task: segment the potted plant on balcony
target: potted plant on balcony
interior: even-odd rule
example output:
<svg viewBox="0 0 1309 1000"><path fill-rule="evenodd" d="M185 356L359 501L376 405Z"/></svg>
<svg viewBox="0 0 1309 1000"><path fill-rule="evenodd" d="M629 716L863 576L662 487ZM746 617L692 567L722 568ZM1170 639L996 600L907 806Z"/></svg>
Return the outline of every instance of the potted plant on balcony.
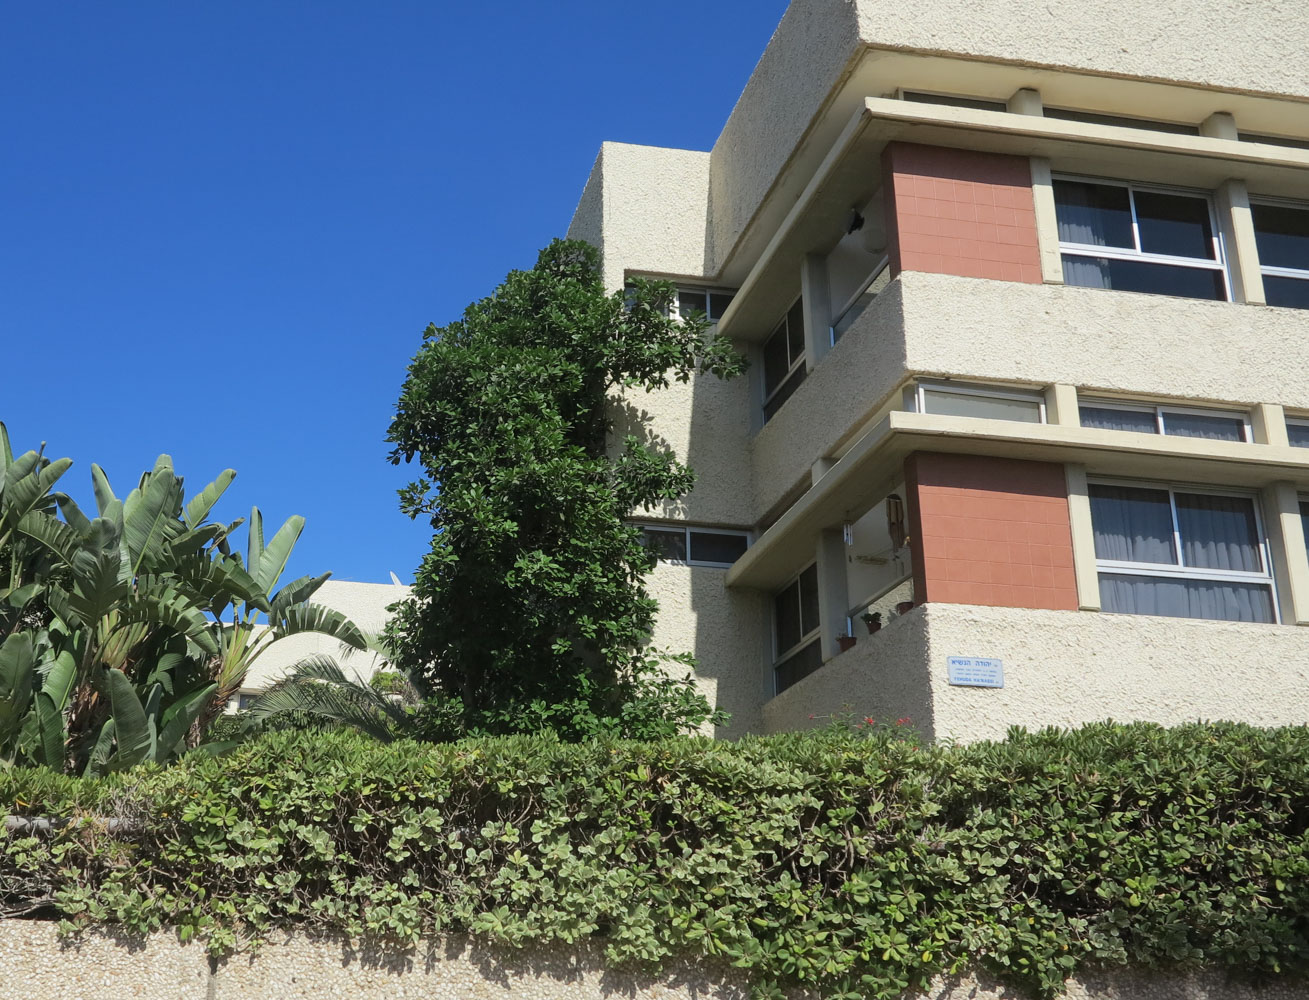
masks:
<svg viewBox="0 0 1309 1000"><path fill-rule="evenodd" d="M860 618L866 626L870 635L878 632L882 626L882 614L879 612L872 612L866 611L860 615Z"/></svg>
<svg viewBox="0 0 1309 1000"><path fill-rule="evenodd" d="M856 644L856 639L853 635L845 634L840 634L835 637L839 652L845 652L852 648Z"/></svg>
<svg viewBox="0 0 1309 1000"><path fill-rule="evenodd" d="M896 608L897 615L904 615L910 612L915 607L915 603L911 600L897 603Z"/></svg>

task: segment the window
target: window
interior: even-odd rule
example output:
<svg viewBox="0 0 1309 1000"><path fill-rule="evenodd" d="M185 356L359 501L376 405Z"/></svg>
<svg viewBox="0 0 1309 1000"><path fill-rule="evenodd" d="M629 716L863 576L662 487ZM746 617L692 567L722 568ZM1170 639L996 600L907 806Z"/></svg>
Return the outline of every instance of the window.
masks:
<svg viewBox="0 0 1309 1000"><path fill-rule="evenodd" d="M1309 206L1267 202L1253 202L1251 210L1266 300L1269 305L1309 309Z"/></svg>
<svg viewBox="0 0 1309 1000"><path fill-rule="evenodd" d="M1228 300L1227 280L1210 200L1206 195L1146 188L1125 184L1056 177L1053 183L1065 283L1071 285L1219 300Z"/></svg>
<svg viewBox="0 0 1309 1000"><path fill-rule="evenodd" d="M798 299L765 343L763 353L764 402L763 409L765 422L771 418L806 378L803 300Z"/></svg>
<svg viewBox="0 0 1309 1000"><path fill-rule="evenodd" d="M1114 126L1136 128L1178 134L1199 135L1199 127L1194 124L1166 121L1108 114L1072 109L1067 109L1044 107L1043 116L1048 118Z"/></svg>
<svg viewBox="0 0 1309 1000"><path fill-rule="evenodd" d="M1035 423L1046 423L1044 396L1040 393L951 383L919 383L917 390L917 407L919 412L936 414L1010 420Z"/></svg>
<svg viewBox="0 0 1309 1000"><path fill-rule="evenodd" d="M703 313L711 324L715 324L720 320L733 299L736 292L701 288L678 288L675 306L677 318L684 318L695 312Z"/></svg>
<svg viewBox="0 0 1309 1000"><path fill-rule="evenodd" d="M994 100L955 95L938 94L916 91L902 91L900 97L905 101L1003 112L1007 111L1007 102Z"/></svg>
<svg viewBox="0 0 1309 1000"><path fill-rule="evenodd" d="M702 566L726 567L731 565L748 549L749 535L746 531L702 528L679 525L640 525L645 545L654 549L660 561Z"/></svg>
<svg viewBox="0 0 1309 1000"><path fill-rule="evenodd" d="M835 344L871 303L889 284L891 277L888 257L884 256L875 265L873 270L846 301L840 305L834 315L831 328L831 343Z"/></svg>
<svg viewBox="0 0 1309 1000"><path fill-rule="evenodd" d="M1247 414L1142 403L1123 403L1105 400L1086 400L1079 404L1080 423L1084 427L1229 441L1250 442L1252 437Z"/></svg>
<svg viewBox="0 0 1309 1000"><path fill-rule="evenodd" d="M237 710L244 711L251 707L254 702L258 697L258 693L248 692L240 692L237 697Z"/></svg>
<svg viewBox="0 0 1309 1000"><path fill-rule="evenodd" d="M1309 447L1309 420L1301 420L1287 419L1286 424L1289 444L1294 447Z"/></svg>
<svg viewBox="0 0 1309 1000"><path fill-rule="evenodd" d="M1309 139L1294 137L1277 136L1273 135L1241 132L1238 135L1240 141L1258 143L1293 148L1309 148Z"/></svg>
<svg viewBox="0 0 1309 1000"><path fill-rule="evenodd" d="M1248 494L1181 488L1096 482L1089 489L1102 608L1105 612L1253 622L1276 621L1272 577L1255 499Z"/></svg>
<svg viewBox="0 0 1309 1000"><path fill-rule="evenodd" d="M816 563L800 573L797 578L775 595L773 608L775 693L779 693L822 666L821 645L818 635L819 625L818 577Z"/></svg>

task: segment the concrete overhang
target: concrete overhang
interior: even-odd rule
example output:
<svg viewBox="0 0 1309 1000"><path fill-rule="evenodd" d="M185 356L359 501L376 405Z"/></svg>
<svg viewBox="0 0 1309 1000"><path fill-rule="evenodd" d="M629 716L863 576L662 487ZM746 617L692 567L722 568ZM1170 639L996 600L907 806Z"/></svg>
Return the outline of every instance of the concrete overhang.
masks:
<svg viewBox="0 0 1309 1000"><path fill-rule="evenodd" d="M859 516L903 481L903 460L915 451L926 451L1085 465L1092 474L1204 485L1255 488L1284 481L1309 490L1309 449L1167 436L1057 425L893 411L853 444L849 451L761 536L728 571L724 582L730 587L771 590L785 584L795 571L812 560L819 532Z"/></svg>
<svg viewBox="0 0 1309 1000"><path fill-rule="evenodd" d="M1213 188L1232 177L1244 179L1253 194L1302 198L1309 178L1309 150L1265 144L983 110L914 103L889 98L868 98L851 118L742 283L736 297L718 324L717 334L745 342L763 341L799 292L800 264L807 253L827 254L843 234L851 208L865 203L881 185L881 153L889 142L902 141L955 148L1049 158L1058 172L1111 176L1132 180Z"/></svg>

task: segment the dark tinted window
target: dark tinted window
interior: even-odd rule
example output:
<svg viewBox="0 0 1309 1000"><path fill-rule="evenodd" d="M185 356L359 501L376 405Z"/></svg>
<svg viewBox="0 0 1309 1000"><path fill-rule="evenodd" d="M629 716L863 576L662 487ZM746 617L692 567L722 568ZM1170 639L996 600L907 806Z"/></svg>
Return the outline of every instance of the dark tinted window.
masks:
<svg viewBox="0 0 1309 1000"><path fill-rule="evenodd" d="M1264 275L1263 280L1267 305L1294 308L1309 309L1309 280Z"/></svg>
<svg viewBox="0 0 1309 1000"><path fill-rule="evenodd" d="M1060 240L1066 242L1135 249L1132 227L1130 196L1126 187L1056 179L1053 183Z"/></svg>
<svg viewBox="0 0 1309 1000"><path fill-rule="evenodd" d="M817 566L813 565L804 571L799 578L801 605L801 616L802 626L806 634L819 627L818 576Z"/></svg>
<svg viewBox="0 0 1309 1000"><path fill-rule="evenodd" d="M686 532L682 529L666 529L646 527L642 529L646 546L654 549L659 559L667 561L685 561L687 556L686 549Z"/></svg>
<svg viewBox="0 0 1309 1000"><path fill-rule="evenodd" d="M800 587L798 579L774 597L774 619L776 652L784 652L798 644L804 633L801 626L799 591Z"/></svg>
<svg viewBox="0 0 1309 1000"><path fill-rule="evenodd" d="M785 322L770 337L765 344L763 354L764 380L764 390L766 395L771 394L782 382L785 378L790 366Z"/></svg>
<svg viewBox="0 0 1309 1000"><path fill-rule="evenodd" d="M791 362L803 356L805 351L804 336L804 321L802 300L797 300L788 313L786 320L788 344Z"/></svg>
<svg viewBox="0 0 1309 1000"><path fill-rule="evenodd" d="M1142 252L1216 260L1207 199L1203 198L1138 190L1135 194L1136 212Z"/></svg>
<svg viewBox="0 0 1309 1000"><path fill-rule="evenodd" d="M1152 293L1184 297L1218 300L1226 300L1226 291L1222 273L1218 269L1198 268L1130 260L1064 255L1063 260L1064 280L1070 285Z"/></svg>
<svg viewBox="0 0 1309 1000"><path fill-rule="evenodd" d="M1044 117L1123 127L1130 127L1179 134L1199 135L1199 129L1196 125L1105 114L1070 109L1046 108L1042 109Z"/></svg>
<svg viewBox="0 0 1309 1000"><path fill-rule="evenodd" d="M1006 102L958 96L937 95L919 92L906 91L901 94L903 99L910 102L936 104L945 106L960 107L994 111L1008 111Z"/></svg>
<svg viewBox="0 0 1309 1000"><path fill-rule="evenodd" d="M775 667L775 691L779 693L815 671L822 665L820 640L815 640Z"/></svg>
<svg viewBox="0 0 1309 1000"><path fill-rule="evenodd" d="M1290 445L1296 447L1309 447L1309 423L1294 423L1288 422L1287 427L1288 437Z"/></svg>
<svg viewBox="0 0 1309 1000"><path fill-rule="evenodd" d="M692 530L690 532L690 560L696 562L704 562L730 565L744 553L747 547L747 539L742 535Z"/></svg>
<svg viewBox="0 0 1309 1000"><path fill-rule="evenodd" d="M707 315L708 307L708 298L707 293L699 291L679 290L678 297L679 312L683 317L694 311Z"/></svg>
<svg viewBox="0 0 1309 1000"><path fill-rule="evenodd" d="M720 319L734 298L734 294L722 293L712 293L710 298L709 317L711 321L716 321Z"/></svg>
<svg viewBox="0 0 1309 1000"><path fill-rule="evenodd" d="M1278 267L1309 270L1309 210L1259 204L1252 204L1251 211L1256 233L1257 247L1261 266Z"/></svg>

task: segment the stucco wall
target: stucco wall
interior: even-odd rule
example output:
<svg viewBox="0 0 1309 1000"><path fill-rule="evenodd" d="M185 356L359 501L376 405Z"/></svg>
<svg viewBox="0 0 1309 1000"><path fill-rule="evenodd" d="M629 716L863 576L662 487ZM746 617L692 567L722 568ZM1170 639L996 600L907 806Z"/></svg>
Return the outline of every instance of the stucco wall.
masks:
<svg viewBox="0 0 1309 1000"><path fill-rule="evenodd" d="M675 964L662 974L608 969L597 949L483 950L458 939L427 945L423 950L398 956L357 949L345 941L296 935L266 944L257 956L238 956L210 964L200 944L181 945L165 931L135 943L93 936L68 946L61 945L51 922L0 921L0 995L15 1000L102 1000L106 997L148 997L152 1000L314 1000L389 1000L396 997L420 997L426 1000L610 1000L747 1000L750 994L740 971L707 960ZM1115 968L1067 983L1068 1000L1294 1000L1309 1000L1309 983L1288 979L1267 979L1257 988L1231 981L1219 971L1162 976ZM926 993L906 996L906 1000L1012 1000L1017 996L990 977L967 974L936 979ZM817 994L793 990L793 1000L807 1000Z"/></svg>
<svg viewBox="0 0 1309 1000"><path fill-rule="evenodd" d="M314 633L303 633L274 642L255 662L242 687L246 691L262 690L278 679L301 658L316 654L335 657L348 672L354 672L366 679L374 673L379 664L373 653L346 651L338 640ZM327 580L311 600L342 613L367 634L380 634L388 619L387 606L408 597L409 587L388 584Z"/></svg>
<svg viewBox="0 0 1309 1000"><path fill-rule="evenodd" d="M763 706L765 732L809 728L848 705L855 715L889 719L909 716L926 737L968 741L1003 738L1010 725L1073 727L1096 721L1151 721L1170 726L1197 720L1234 720L1261 726L1309 724L1309 628L1202 621L1157 617L941 604L927 604L892 622L875 636L861 636L857 645ZM946 673L949 656L998 658L1004 662L1004 688L951 687Z"/></svg>
<svg viewBox="0 0 1309 1000"><path fill-rule="evenodd" d="M715 730L714 736L733 739L747 732L759 732L762 726L761 707L769 691L765 683L765 650L770 633L768 598L756 592L726 589L723 583L726 570L709 567L692 567L661 562L646 580L648 592L660 603L653 646L673 653L690 652L697 658L696 683L711 704L732 714L728 725ZM679 664L671 664L669 670L680 677L685 671Z"/></svg>
<svg viewBox="0 0 1309 1000"><path fill-rule="evenodd" d="M602 248L604 283L611 291L623 287L625 270L673 275L704 276L710 156L704 152L605 141L569 228L569 235L588 240Z"/></svg>

